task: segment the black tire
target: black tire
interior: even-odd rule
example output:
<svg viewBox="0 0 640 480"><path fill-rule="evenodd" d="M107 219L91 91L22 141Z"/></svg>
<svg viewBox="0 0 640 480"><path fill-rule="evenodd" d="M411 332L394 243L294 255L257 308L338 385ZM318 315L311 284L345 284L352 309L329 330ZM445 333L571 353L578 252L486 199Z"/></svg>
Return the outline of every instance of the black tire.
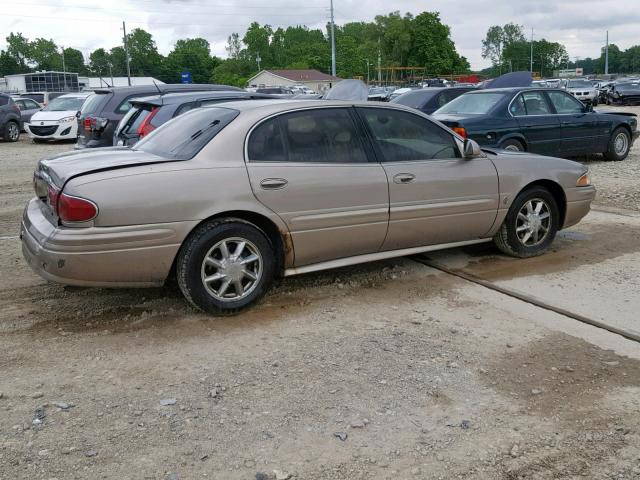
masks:
<svg viewBox="0 0 640 480"><path fill-rule="evenodd" d="M510 256L521 258L527 258L543 254L547 251L554 239L558 230L560 222L560 218L559 209L556 201L552 194L545 188L540 186L533 186L525 190L518 195L514 201L502 225L493 238L495 245L504 253ZM545 235L538 243L530 245L523 243L518 235L517 229L519 220L518 215L521 210L526 208L527 202L534 201L541 200L547 205L545 211L549 212L548 222L544 223L547 228Z"/></svg>
<svg viewBox="0 0 640 480"><path fill-rule="evenodd" d="M18 124L14 121L10 121L5 124L5 127L3 133L3 137L4 141L11 142L17 142L20 137L20 128Z"/></svg>
<svg viewBox="0 0 640 480"><path fill-rule="evenodd" d="M618 127L613 132L610 138L607 151L604 154L605 159L612 161L622 161L628 156L631 146L631 137L628 131L623 127ZM624 147L620 146L624 143Z"/></svg>
<svg viewBox="0 0 640 480"><path fill-rule="evenodd" d="M596 99L595 98L592 102L592 107L594 107L598 106L598 100Z"/></svg>
<svg viewBox="0 0 640 480"><path fill-rule="evenodd" d="M519 151L523 152L527 150L526 149L522 142L516 139L508 139L500 144L500 148L504 150L515 151Z"/></svg>
<svg viewBox="0 0 640 480"><path fill-rule="evenodd" d="M234 314L260 299L271 287L275 275L276 263L275 249L265 234L253 224L237 218L210 220L194 230L183 244L177 258L176 273L179 288L187 300L194 306L208 313L219 315L227 315ZM240 273L240 288L245 288L242 282L246 280L247 292L238 298L238 288L235 282L223 290L223 284L234 275L238 275L237 269L241 268L244 273L245 267L237 265L226 270L221 266L204 266L205 257L209 255L212 260L222 262L224 257L214 258L215 249L224 239L230 247L238 248L241 240L246 241L246 249L239 253L248 252L260 258L251 264L251 274L258 278L254 281ZM205 286L204 276L211 277L222 274L224 279L215 280ZM230 293L229 288L233 288L233 297L225 299L225 292ZM248 259L251 255L245 255L241 260ZM228 277L223 272L231 271ZM215 295L222 293L222 298Z"/></svg>

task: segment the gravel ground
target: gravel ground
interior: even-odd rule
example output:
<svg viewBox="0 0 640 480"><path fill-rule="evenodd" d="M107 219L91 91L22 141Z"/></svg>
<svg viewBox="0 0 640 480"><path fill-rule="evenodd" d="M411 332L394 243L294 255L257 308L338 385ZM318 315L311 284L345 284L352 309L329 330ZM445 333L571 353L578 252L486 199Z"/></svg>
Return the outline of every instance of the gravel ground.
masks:
<svg viewBox="0 0 640 480"><path fill-rule="evenodd" d="M233 318L211 318L189 308L174 287L140 290L79 289L46 283L29 271L22 260L17 235L22 206L32 194L30 180L35 162L42 156L69 149L71 144L34 145L25 140L0 147L0 479L258 479L521 479L640 479L640 349L638 344L434 270L406 258L285 279L258 306ZM602 266L604 278L619 279L620 265L610 261L639 252L638 226L606 212L588 218L557 241L549 255L520 262L504 261L488 247L452 251L471 269L492 279L514 278L524 285L527 275L576 271L585 264ZM603 205L638 209L635 171L640 161L637 145L631 158L618 164L587 158ZM579 286L562 294L580 296Z"/></svg>

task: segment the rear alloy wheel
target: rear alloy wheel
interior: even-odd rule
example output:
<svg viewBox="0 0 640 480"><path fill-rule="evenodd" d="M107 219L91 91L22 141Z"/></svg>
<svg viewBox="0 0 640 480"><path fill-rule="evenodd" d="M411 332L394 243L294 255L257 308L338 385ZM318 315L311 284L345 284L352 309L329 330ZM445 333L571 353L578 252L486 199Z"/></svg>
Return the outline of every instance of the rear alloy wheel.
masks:
<svg viewBox="0 0 640 480"><path fill-rule="evenodd" d="M520 152L525 151L525 148L523 144L519 141L514 139L510 139L503 142L500 146L503 150L510 151Z"/></svg>
<svg viewBox="0 0 640 480"><path fill-rule="evenodd" d="M205 223L196 229L184 244L178 256L177 265L177 278L180 289L189 302L203 311L214 314L232 314L256 301L266 293L273 280L275 269L275 255L271 243L260 229L239 219L223 219Z"/></svg>
<svg viewBox="0 0 640 480"><path fill-rule="evenodd" d="M526 190L519 195L512 205L500 229L494 237L494 242L500 250L508 255L523 258L540 255L547 250L553 241L559 227L559 210L555 199L547 189L535 186Z"/></svg>
<svg viewBox="0 0 640 480"><path fill-rule="evenodd" d="M613 133L609 141L608 150L604 153L604 157L609 160L616 161L622 161L628 156L631 146L631 140L629 132L625 128L619 127Z"/></svg>
<svg viewBox="0 0 640 480"><path fill-rule="evenodd" d="M4 138L6 141L13 142L18 142L20 135L20 130L18 124L12 121L10 121L5 125Z"/></svg>

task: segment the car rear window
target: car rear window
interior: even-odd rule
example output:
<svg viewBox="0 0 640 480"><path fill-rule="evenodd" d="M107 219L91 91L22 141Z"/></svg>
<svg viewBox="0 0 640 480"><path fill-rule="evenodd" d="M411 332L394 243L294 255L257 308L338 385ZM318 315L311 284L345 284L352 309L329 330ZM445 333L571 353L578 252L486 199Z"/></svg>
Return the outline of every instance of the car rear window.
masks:
<svg viewBox="0 0 640 480"><path fill-rule="evenodd" d="M30 94L22 94L19 96L26 98L30 98L40 103L44 103L44 94L36 94L32 93Z"/></svg>
<svg viewBox="0 0 640 480"><path fill-rule="evenodd" d="M205 107L207 108L196 109L179 116L166 123L136 144L132 149L148 152L166 158L180 160L188 160L192 158L222 130L238 116L240 112L233 109L217 107Z"/></svg>
<svg viewBox="0 0 640 480"><path fill-rule="evenodd" d="M407 106L418 109L428 101L432 96L439 92L431 92L418 90L405 93L397 97L390 102L395 103Z"/></svg>
<svg viewBox="0 0 640 480"><path fill-rule="evenodd" d="M0 106L6 106L9 102L9 97L1 95L0 96Z"/></svg>
<svg viewBox="0 0 640 480"><path fill-rule="evenodd" d="M152 107L148 105L140 105L142 106L137 106L131 109L123 119L124 125L120 132L123 133L132 133L136 132L145 119L150 114Z"/></svg>
<svg viewBox="0 0 640 480"><path fill-rule="evenodd" d="M96 93L89 96L82 106L81 111L82 115L98 113L101 112L104 106L112 94L108 93Z"/></svg>
<svg viewBox="0 0 640 480"><path fill-rule="evenodd" d="M499 101L503 99L505 95L501 93L481 93L479 94L473 93L463 95L453 100L436 111L437 114L464 114L479 115L489 113Z"/></svg>

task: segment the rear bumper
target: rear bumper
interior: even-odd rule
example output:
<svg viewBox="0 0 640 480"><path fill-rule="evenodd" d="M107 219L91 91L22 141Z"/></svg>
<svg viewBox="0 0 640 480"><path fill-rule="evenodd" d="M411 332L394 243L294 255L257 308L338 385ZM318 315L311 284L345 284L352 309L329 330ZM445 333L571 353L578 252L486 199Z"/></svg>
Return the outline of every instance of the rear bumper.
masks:
<svg viewBox="0 0 640 480"><path fill-rule="evenodd" d="M145 287L162 285L166 279L183 239L197 222L180 222L176 223L114 227L67 228L54 226L44 215L37 199L32 199L25 209L20 232L23 256L35 273L50 281L78 286L119 287Z"/></svg>
<svg viewBox="0 0 640 480"><path fill-rule="evenodd" d="M563 223L562 228L567 228L576 224L589 213L591 204L596 194L596 190L594 186L590 186L586 187L578 187L566 189L567 202L565 218Z"/></svg>

